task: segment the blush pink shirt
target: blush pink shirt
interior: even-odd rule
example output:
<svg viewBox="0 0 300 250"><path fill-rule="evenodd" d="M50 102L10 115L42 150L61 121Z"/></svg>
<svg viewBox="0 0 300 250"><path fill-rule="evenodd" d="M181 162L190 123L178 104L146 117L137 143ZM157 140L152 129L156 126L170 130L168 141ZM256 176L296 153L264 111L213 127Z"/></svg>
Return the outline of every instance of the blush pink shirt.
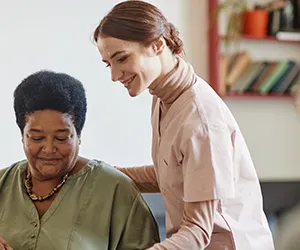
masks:
<svg viewBox="0 0 300 250"><path fill-rule="evenodd" d="M230 111L225 104L206 82L197 77L197 82L188 90L183 93L171 106L160 123L160 101L157 97L153 97L152 114L153 139L152 154L157 182L165 203L167 235L168 238L179 230L182 222L185 203L206 201L219 200L217 211L215 215L212 235L210 243L206 249L213 250L235 249L242 250L274 250L272 236L262 206L262 196L258 178L250 155L247 146L236 122Z"/></svg>

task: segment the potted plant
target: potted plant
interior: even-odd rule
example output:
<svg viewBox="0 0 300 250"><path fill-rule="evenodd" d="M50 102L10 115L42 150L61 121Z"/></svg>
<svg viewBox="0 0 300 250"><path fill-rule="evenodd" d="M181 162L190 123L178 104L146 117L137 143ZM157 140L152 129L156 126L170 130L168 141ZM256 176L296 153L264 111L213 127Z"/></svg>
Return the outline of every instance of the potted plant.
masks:
<svg viewBox="0 0 300 250"><path fill-rule="evenodd" d="M216 10L216 14L218 17L221 12L226 12L227 18L227 24L225 34L225 39L238 40L240 39L241 35L245 35L253 37L263 37L267 36L268 16L268 11L262 6L256 6L252 9L249 8L247 0L223 0L218 6Z"/></svg>
<svg viewBox="0 0 300 250"><path fill-rule="evenodd" d="M259 38L263 38L267 36L268 32L267 33L268 23L268 16L269 16L267 11L263 9L252 9L254 10L249 10L244 12L243 17L243 35Z"/></svg>
<svg viewBox="0 0 300 250"><path fill-rule="evenodd" d="M217 17L222 13L220 12L225 12L227 17L227 22L225 34L225 38L236 39L237 39L241 36L243 29L243 16L244 12L248 10L248 7L247 0L224 0L216 8L214 16Z"/></svg>

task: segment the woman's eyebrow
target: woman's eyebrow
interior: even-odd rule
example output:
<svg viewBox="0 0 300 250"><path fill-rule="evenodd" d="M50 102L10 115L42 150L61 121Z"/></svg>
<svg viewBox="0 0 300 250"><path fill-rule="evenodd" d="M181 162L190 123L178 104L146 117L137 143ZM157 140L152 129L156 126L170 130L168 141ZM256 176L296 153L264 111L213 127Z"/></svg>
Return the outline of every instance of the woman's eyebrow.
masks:
<svg viewBox="0 0 300 250"><path fill-rule="evenodd" d="M123 50L121 51L117 51L112 54L110 58L111 59L112 59L118 55L126 52ZM103 59L102 61L106 63L107 63L107 60Z"/></svg>

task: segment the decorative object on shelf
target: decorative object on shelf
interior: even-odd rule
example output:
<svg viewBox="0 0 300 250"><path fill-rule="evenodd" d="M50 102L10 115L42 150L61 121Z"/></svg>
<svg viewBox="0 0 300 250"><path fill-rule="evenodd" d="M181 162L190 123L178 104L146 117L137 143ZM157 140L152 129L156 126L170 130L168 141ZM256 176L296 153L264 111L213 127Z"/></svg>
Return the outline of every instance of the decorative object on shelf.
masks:
<svg viewBox="0 0 300 250"><path fill-rule="evenodd" d="M281 30L292 30L296 27L294 27L295 13L294 6L291 0L286 0L285 5L283 9L282 16L282 21Z"/></svg>
<svg viewBox="0 0 300 250"><path fill-rule="evenodd" d="M214 12L213 18L218 18L219 16L222 12L226 12L227 17L227 23L225 37L225 41L227 42L235 40L235 41L239 40L243 30L243 16L244 12L248 10L248 7L247 0L225 0L218 5Z"/></svg>
<svg viewBox="0 0 300 250"><path fill-rule="evenodd" d="M224 0L219 3L213 16L219 16L223 12L225 12L227 16L227 24L224 39L227 46L230 41L235 43L239 41L242 36L247 36L255 38L265 38L268 36L275 36L278 31L285 27L289 27L293 21L294 6L289 0L271 0L264 4L257 4L250 8L246 0Z"/></svg>
<svg viewBox="0 0 300 250"><path fill-rule="evenodd" d="M250 43L260 43L264 46L270 42L293 43L300 43L299 29L293 28L293 30L283 30L282 27L289 27L293 18L300 12L300 8L295 6L295 2L300 3L300 0L268 0L263 2L263 4L247 5L251 1L229 0L209 0L210 24L212 28L209 31L209 81L211 85L222 98L244 99L248 99L252 98L265 100L272 99L292 99L295 86L300 86L300 63L297 55L285 55L281 57L271 57L262 55L258 56L252 55L254 47L245 48L250 44L246 41L251 39ZM220 23L215 21L216 13L219 18L221 13L226 13L228 24L224 23L223 16ZM220 36L219 29L220 24L227 25ZM231 26L233 20L241 22L233 26L238 28L233 31ZM260 13L261 19L253 17L255 13ZM238 46L241 40L245 40L242 46ZM290 12L294 12L292 16L288 17ZM283 21L283 14L285 14L285 20ZM291 3L294 5L292 10ZM222 40L222 46L219 45Z"/></svg>
<svg viewBox="0 0 300 250"><path fill-rule="evenodd" d="M253 37L262 38L267 37L268 31L267 33L268 27L268 18L269 16L267 11L263 9L256 9L252 10L249 10L244 12L243 17L243 34L249 36Z"/></svg>

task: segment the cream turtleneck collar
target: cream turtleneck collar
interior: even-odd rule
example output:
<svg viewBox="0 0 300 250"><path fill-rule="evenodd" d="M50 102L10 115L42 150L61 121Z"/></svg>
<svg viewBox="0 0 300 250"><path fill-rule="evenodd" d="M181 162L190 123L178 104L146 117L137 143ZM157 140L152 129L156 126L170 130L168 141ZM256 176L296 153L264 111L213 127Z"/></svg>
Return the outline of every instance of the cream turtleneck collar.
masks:
<svg viewBox="0 0 300 250"><path fill-rule="evenodd" d="M195 82L195 76L194 72L193 67L180 57L176 57L177 63L174 69L170 71L167 75L160 79L155 80L149 87L149 92L160 99L167 110L172 104L181 94L192 86Z"/></svg>

